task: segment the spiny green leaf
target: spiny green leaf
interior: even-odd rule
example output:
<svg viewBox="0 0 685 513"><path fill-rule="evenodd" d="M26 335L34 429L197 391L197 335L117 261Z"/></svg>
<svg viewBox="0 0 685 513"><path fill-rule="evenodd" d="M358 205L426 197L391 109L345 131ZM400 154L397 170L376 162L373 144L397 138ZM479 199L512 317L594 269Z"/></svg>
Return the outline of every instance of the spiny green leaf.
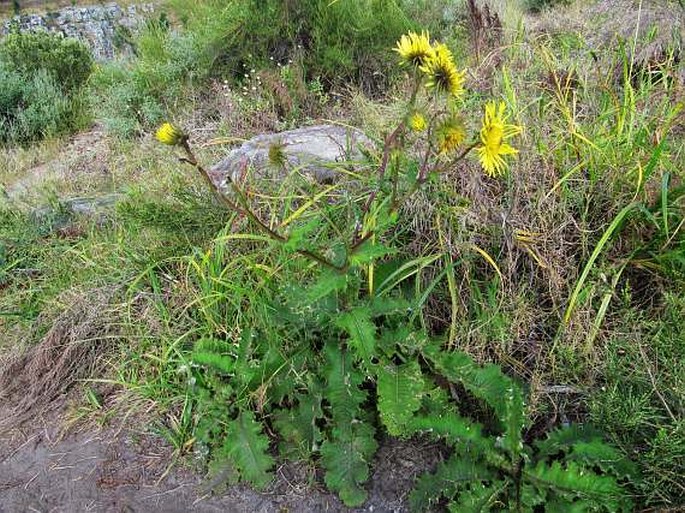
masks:
<svg viewBox="0 0 685 513"><path fill-rule="evenodd" d="M381 418L389 433L394 436L406 434L405 426L409 423L414 414L420 407L423 394L424 384L423 376L418 362L415 360L399 366L389 363L380 367L378 371L377 380L378 406Z"/></svg>
<svg viewBox="0 0 685 513"><path fill-rule="evenodd" d="M527 508L532 509L536 506L546 504L546 491L537 489L534 485L525 482L521 484L520 493L521 503L524 504Z"/></svg>
<svg viewBox="0 0 685 513"><path fill-rule="evenodd" d="M320 219L315 217L306 223L301 224L293 228L290 233L286 242L282 245L285 250L292 251L306 247L307 237L318 228L321 226Z"/></svg>
<svg viewBox="0 0 685 513"><path fill-rule="evenodd" d="M429 341L428 337L425 332L418 330L414 330L406 325L401 325L394 329L383 329L379 341L379 345L389 358L398 351L406 355L416 355Z"/></svg>
<svg viewBox="0 0 685 513"><path fill-rule="evenodd" d="M549 433L546 439L536 442L537 451L537 458L552 457L564 453L567 458L585 464L590 467L596 465L605 472L612 473L619 477L626 477L637 478L638 472L636 466L619 451L613 447L603 442L601 432L591 426L575 424L571 426L557 429Z"/></svg>
<svg viewBox="0 0 685 513"><path fill-rule="evenodd" d="M373 427L362 420L365 416L360 405L365 401L367 393L360 388L364 376L354 366L350 353L337 344L330 343L325 346L326 364L324 371L326 378L324 396L329 403L334 428L321 448L322 462L326 472L326 483L333 490L339 493L346 505L355 506L362 504L367 496L361 485L368 477L368 462L376 449Z"/></svg>
<svg viewBox="0 0 685 513"><path fill-rule="evenodd" d="M568 452L573 445L580 441L590 441L601 437L601 432L588 425L582 424L572 424L572 425L554 430L548 433L546 438L535 441L538 457L543 457L554 456L562 452Z"/></svg>
<svg viewBox="0 0 685 513"><path fill-rule="evenodd" d="M231 375L234 370L234 360L231 358L213 353L194 351L192 357L192 359L196 364L205 366L227 375Z"/></svg>
<svg viewBox="0 0 685 513"><path fill-rule="evenodd" d="M426 355L433 363L437 371L450 380L460 383L475 396L485 401L493 410L504 427L504 435L501 442L502 446L517 458L523 448L521 433L525 423L525 417L523 395L520 386L502 372L498 366L493 365L479 366L467 355L461 351L447 352L441 351L437 346L426 347L424 351Z"/></svg>
<svg viewBox="0 0 685 513"><path fill-rule="evenodd" d="M335 425L346 425L357 421L362 418L361 404L365 401L367 393L359 388L364 377L353 365L350 353L335 343L330 343L325 346L326 366L324 370L326 381L324 395L329 404Z"/></svg>
<svg viewBox="0 0 685 513"><path fill-rule="evenodd" d="M345 331L349 336L349 345L357 356L368 363L375 354L375 345L376 327L371 319L371 310L367 307L356 307L349 311L343 313L336 319L336 325Z"/></svg>
<svg viewBox="0 0 685 513"><path fill-rule="evenodd" d="M205 338L196 342L192 354L192 359L195 363L209 367L218 372L229 375L233 374L234 370L235 358L233 354L234 349L232 345L226 341L209 338Z"/></svg>
<svg viewBox="0 0 685 513"><path fill-rule="evenodd" d="M472 459L465 458L460 455L453 455L446 461L439 464L435 472L423 474L418 480L409 497L409 504L411 511L416 512L428 511L444 496L450 499L467 486L472 487L477 487L481 481L489 479L494 475L486 466Z"/></svg>
<svg viewBox="0 0 685 513"><path fill-rule="evenodd" d="M482 483L472 483L469 488L459 493L455 501L448 504L448 509L450 513L488 513L492 511L491 507L508 484L503 480L499 480L487 486Z"/></svg>
<svg viewBox="0 0 685 513"><path fill-rule="evenodd" d="M369 464L377 448L377 444L374 438L374 428L368 423L357 422L353 424L343 425L333 430L330 439L324 442L321 449L321 459L323 466L326 470L325 481L328 487L339 494L343 502L350 507L356 507L362 505L366 499L367 493L363 486L369 475Z"/></svg>
<svg viewBox="0 0 685 513"><path fill-rule="evenodd" d="M609 511L620 511L624 509L625 498L621 489L614 478L609 476L600 476L589 470L581 467L574 462L568 462L564 467L558 460L549 465L544 462L539 462L532 470L524 471L539 486L547 488L562 496L567 495L576 497L591 501L597 505L601 505Z"/></svg>
<svg viewBox="0 0 685 513"><path fill-rule="evenodd" d="M358 248L349 256L349 260L352 265L356 266L368 264L380 258L396 253L397 251L378 243L373 243L371 240L367 241Z"/></svg>
<svg viewBox="0 0 685 513"><path fill-rule="evenodd" d="M408 424L408 431L421 432L437 438L443 438L448 441L451 445L458 445L461 451L465 451L472 447L478 453L485 455L492 453L496 454L495 449L494 440L485 437L482 433L482 427L478 424L458 415L456 412L451 411L438 415L428 416L418 415L414 416Z"/></svg>
<svg viewBox="0 0 685 513"><path fill-rule="evenodd" d="M375 296L370 303L371 310L374 317L395 314L406 314L409 310L411 306L409 302L403 299L384 296Z"/></svg>
<svg viewBox="0 0 685 513"><path fill-rule="evenodd" d="M567 458L583 463L587 466L591 466L595 465L600 468L605 472L614 474L619 477L629 477L635 480L638 476L637 468L634 463L627 459L620 451L598 439L588 442L581 441L573 445L572 453Z"/></svg>
<svg viewBox="0 0 685 513"><path fill-rule="evenodd" d="M249 411L242 411L235 420L231 420L228 424L221 455L229 460L240 473L241 477L258 488L264 488L271 480L271 476L268 472L274 463L273 458L268 454L269 440L261 431L262 426L255 418L253 413Z"/></svg>
<svg viewBox="0 0 685 513"><path fill-rule="evenodd" d="M324 270L321 274L316 282L307 290L306 295L309 302L316 302L329 295L343 290L346 288L348 281L348 275L332 270Z"/></svg>
<svg viewBox="0 0 685 513"><path fill-rule="evenodd" d="M583 501L577 501L575 502L571 499L565 500L562 498L556 498L545 502L545 513L586 513L590 511L596 511L596 509L591 507L591 505Z"/></svg>
<svg viewBox="0 0 685 513"><path fill-rule="evenodd" d="M315 422L324 416L321 406L321 396L310 394L299 394L297 398L298 404L294 407L276 412L274 416L274 425L284 440L284 446L280 452L299 458L309 458L312 452L318 450L323 435Z"/></svg>

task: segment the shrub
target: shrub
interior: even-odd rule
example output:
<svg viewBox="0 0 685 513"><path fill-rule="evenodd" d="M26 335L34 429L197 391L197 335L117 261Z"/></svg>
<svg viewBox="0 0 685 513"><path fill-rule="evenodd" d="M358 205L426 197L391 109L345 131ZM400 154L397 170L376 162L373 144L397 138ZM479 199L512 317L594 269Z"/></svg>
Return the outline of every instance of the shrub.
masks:
<svg viewBox="0 0 685 513"><path fill-rule="evenodd" d="M239 79L246 65L260 67L301 56L307 81L320 76L327 86L351 82L369 91L380 92L394 74L390 58L392 45L402 33L413 26L407 15L407 6L394 0L349 0L334 2L327 0L306 0L299 2L284 2L280 0L240 0L236 2L208 1L193 5L177 1L172 3L181 19L186 20L186 28L203 39L202 46L215 73L230 73Z"/></svg>
<svg viewBox="0 0 685 513"><path fill-rule="evenodd" d="M12 33L0 44L0 81L3 85L0 95L0 143L26 144L47 137L69 133L83 126L88 118L87 103L80 94L91 73L93 62L89 51L81 42L45 32L30 33Z"/></svg>
<svg viewBox="0 0 685 513"><path fill-rule="evenodd" d="M57 34L41 31L37 32L12 33L7 36L0 47L0 59L6 61L8 68L28 76L32 75L42 70L48 73L63 92L69 94L79 89L86 83L93 69L93 59L89 50L85 45L76 39L63 37Z"/></svg>
<svg viewBox="0 0 685 513"><path fill-rule="evenodd" d="M166 112L173 110L178 99L189 86L202 84L207 75L207 66L202 62L195 36L189 33L180 34L168 31L164 25L159 23L150 23L136 41L137 59L131 62L110 63L104 66L93 78L92 84L101 106L101 115L108 129L122 138L138 135L160 122Z"/></svg>
<svg viewBox="0 0 685 513"><path fill-rule="evenodd" d="M685 499L685 490L680 486L674 486L685 473L685 417L683 413L683 399L685 393L685 327L682 321L685 311L685 298L674 294L667 294L663 305L649 316L634 308L629 310L630 325L644 327L645 332L618 337L610 342L607 354L607 367L604 383L592 393L590 413L593 420L604 427L614 442L627 454L639 452L640 457L636 459L644 478L640 490L648 504L682 504Z"/></svg>
<svg viewBox="0 0 685 513"><path fill-rule="evenodd" d="M414 25L407 16L418 8L411 2L394 0L349 0L334 2L327 0L307 0L296 2L277 0L208 0L188 2L178 0L169 3L184 26L182 30L170 30L166 17L148 24L135 42L136 59L129 63L119 63L106 66L94 81L108 128L121 136L128 137L143 133L161 120L161 114L174 109L181 93L200 87L211 77L231 78L240 86L247 85L250 79L246 74L249 70L256 69L273 78L263 100L271 102L282 117L291 122L311 110L305 107L326 98L326 91L335 86L354 85L369 93L382 93L397 75L392 48L399 35ZM283 93L293 95L293 102L286 99Z"/></svg>
<svg viewBox="0 0 685 513"><path fill-rule="evenodd" d="M0 92L0 143L26 144L47 137L69 133L83 125L85 106L81 101L64 95L52 77L45 70L40 70L28 77L0 66L0 83L4 84Z"/></svg>

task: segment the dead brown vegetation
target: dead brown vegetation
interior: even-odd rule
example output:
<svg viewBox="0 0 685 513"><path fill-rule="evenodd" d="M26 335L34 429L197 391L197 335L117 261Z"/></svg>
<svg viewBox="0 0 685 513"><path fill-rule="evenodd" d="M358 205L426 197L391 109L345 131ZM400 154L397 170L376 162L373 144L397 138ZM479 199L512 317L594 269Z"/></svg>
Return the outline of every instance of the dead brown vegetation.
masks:
<svg viewBox="0 0 685 513"><path fill-rule="evenodd" d="M69 391L81 381L93 377L102 365L103 357L113 345L115 338L113 309L109 307L117 289L106 287L80 293L68 292L62 299L68 307L58 315L39 343L8 359L0 370L0 401L4 401L9 411L4 419L0 419L0 430L10 429L39 414L43 414L61 404Z"/></svg>

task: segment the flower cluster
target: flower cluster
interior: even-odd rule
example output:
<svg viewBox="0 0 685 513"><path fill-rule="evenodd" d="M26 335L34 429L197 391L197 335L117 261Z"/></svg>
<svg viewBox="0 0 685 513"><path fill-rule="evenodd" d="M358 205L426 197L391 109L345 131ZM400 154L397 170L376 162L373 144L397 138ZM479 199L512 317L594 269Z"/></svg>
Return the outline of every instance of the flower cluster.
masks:
<svg viewBox="0 0 685 513"><path fill-rule="evenodd" d="M464 93L464 71L458 71L452 53L445 44L431 44L429 35L426 31L419 34L410 32L402 36L395 49L401 57L401 64L417 69L427 78L427 87L441 93L447 93L457 98Z"/></svg>
<svg viewBox="0 0 685 513"><path fill-rule="evenodd" d="M412 97L406 121L408 127L415 132L428 131L430 140L435 146L437 154L443 156L451 154L467 143L467 128L463 117L457 111L455 103L465 95L465 71L459 71L452 53L446 45L431 41L428 32L415 33L410 32L400 38L395 48L401 58L400 63L414 71L417 78L416 88L423 83L428 91L435 93L435 101L440 97L447 98L448 108L437 114L432 118L416 106L416 93ZM486 104L479 137L463 151L460 158L475 149L484 172L492 177L503 175L508 167L505 157L519 152L506 141L512 137L520 134L523 130L520 126L508 123L505 102L490 102Z"/></svg>

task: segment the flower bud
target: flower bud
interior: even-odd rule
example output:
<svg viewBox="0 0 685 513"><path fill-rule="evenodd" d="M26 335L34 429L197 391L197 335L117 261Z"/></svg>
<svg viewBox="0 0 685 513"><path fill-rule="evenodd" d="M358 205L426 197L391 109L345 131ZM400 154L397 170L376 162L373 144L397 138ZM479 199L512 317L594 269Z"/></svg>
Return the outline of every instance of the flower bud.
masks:
<svg viewBox="0 0 685 513"><path fill-rule="evenodd" d="M162 125L157 131L155 136L157 140L164 144L168 145L173 146L180 144L183 140L185 136L182 130L167 122Z"/></svg>

